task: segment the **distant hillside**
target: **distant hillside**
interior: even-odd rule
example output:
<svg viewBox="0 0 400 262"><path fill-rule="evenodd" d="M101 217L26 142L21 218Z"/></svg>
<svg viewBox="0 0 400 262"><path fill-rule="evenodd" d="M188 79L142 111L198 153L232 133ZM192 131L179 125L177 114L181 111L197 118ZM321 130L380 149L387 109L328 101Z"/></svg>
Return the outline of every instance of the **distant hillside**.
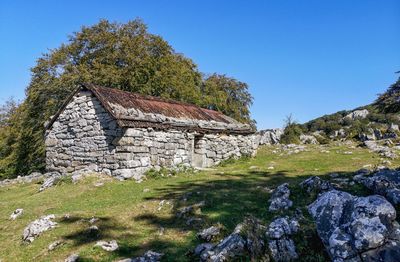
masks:
<svg viewBox="0 0 400 262"><path fill-rule="evenodd" d="M379 96L376 101L368 105L357 108L349 111L344 110L336 113L320 117L300 125L304 133L312 133L331 138L339 137L352 138L360 138L361 134L367 134L371 132L371 130L378 130L384 134L388 132L398 131L396 126L400 125L400 119L399 115L400 109L400 77L394 84L389 87L387 91Z"/></svg>

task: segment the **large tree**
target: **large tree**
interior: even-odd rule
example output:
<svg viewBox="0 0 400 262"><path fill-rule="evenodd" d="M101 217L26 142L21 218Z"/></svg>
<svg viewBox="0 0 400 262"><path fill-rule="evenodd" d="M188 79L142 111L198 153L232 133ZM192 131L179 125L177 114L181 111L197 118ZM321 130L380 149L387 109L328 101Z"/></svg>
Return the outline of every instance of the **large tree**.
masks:
<svg viewBox="0 0 400 262"><path fill-rule="evenodd" d="M248 90L248 85L245 83L224 75L212 74L203 81L203 90L204 98L202 101L201 106L206 107L210 109L219 111L239 121L247 123L252 123L252 119L250 117L250 112L249 107L251 106L253 99Z"/></svg>
<svg viewBox="0 0 400 262"><path fill-rule="evenodd" d="M26 98L18 110L19 114L12 125L18 134L5 152L12 152L12 158L13 174L26 174L34 170L44 169L44 124L57 110L69 94L81 83L91 83L138 93L169 98L219 110L241 121L250 122L249 104L253 101L247 90L247 85L232 78L218 75L214 75L204 80L195 63L181 54L176 53L172 47L164 40L160 36L149 33L145 24L141 20L137 19L124 24L114 23L104 20L90 27L82 27L81 31L74 33L66 43L39 58L35 67L32 68L32 79L26 90ZM0 157L10 159L10 155ZM0 137L8 136L3 133Z"/></svg>

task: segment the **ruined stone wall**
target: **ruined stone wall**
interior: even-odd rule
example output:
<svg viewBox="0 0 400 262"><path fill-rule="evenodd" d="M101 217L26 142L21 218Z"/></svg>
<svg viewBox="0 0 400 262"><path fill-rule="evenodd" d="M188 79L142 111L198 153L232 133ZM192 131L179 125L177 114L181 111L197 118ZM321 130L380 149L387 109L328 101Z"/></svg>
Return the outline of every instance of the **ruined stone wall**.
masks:
<svg viewBox="0 0 400 262"><path fill-rule="evenodd" d="M207 134L203 136L199 137L197 142L195 138L194 144L195 152L194 157L194 161L197 166L208 167L218 164L222 161L231 158L231 157L236 158L243 156L254 156L256 153L259 144L256 135L236 135L214 134Z"/></svg>
<svg viewBox="0 0 400 262"><path fill-rule="evenodd" d="M258 146L253 135L248 136L236 135L210 134L201 135L190 132L185 132L174 130L165 130L161 131L150 128L119 128L116 122L90 91L81 91L75 96L46 133L46 154L47 170L52 171L58 171L65 174L80 170L90 170L104 173L122 178L131 178L140 179L143 173L151 168L172 167L182 165L202 167L209 167L231 157L239 157L243 155L254 155Z"/></svg>

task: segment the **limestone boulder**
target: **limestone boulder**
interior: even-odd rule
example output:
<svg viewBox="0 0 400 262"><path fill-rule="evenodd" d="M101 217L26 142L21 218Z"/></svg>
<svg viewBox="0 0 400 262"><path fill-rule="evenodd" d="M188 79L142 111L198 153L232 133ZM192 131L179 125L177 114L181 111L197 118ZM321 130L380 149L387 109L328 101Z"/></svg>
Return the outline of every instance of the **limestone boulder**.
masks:
<svg viewBox="0 0 400 262"><path fill-rule="evenodd" d="M266 234L269 240L268 245L273 259L278 262L293 261L297 259L298 257L294 243L294 242L290 237L297 232L299 228L299 224L297 220L293 219L291 220L287 217L280 217L271 222L269 226Z"/></svg>
<svg viewBox="0 0 400 262"><path fill-rule="evenodd" d="M316 224L318 233L333 261L396 261L400 255L400 229L399 225L395 220L396 216L396 212L394 208L386 199L379 195L375 195L364 197L356 197L343 191L331 190L319 196L318 199L309 206L309 212L314 219Z"/></svg>
<svg viewBox="0 0 400 262"><path fill-rule="evenodd" d="M305 180L299 184L300 187L304 189L310 194L314 192L314 193L319 194L319 193L328 191L333 189L333 185L328 181L326 181L316 176L314 176Z"/></svg>
<svg viewBox="0 0 400 262"><path fill-rule="evenodd" d="M289 208L293 205L293 202L289 199L290 195L289 183L284 183L276 188L273 192L269 201L270 205L269 207L269 211L273 211L272 212L281 210L285 210Z"/></svg>
<svg viewBox="0 0 400 262"><path fill-rule="evenodd" d="M51 214L53 215L50 215L44 216L32 222L24 229L23 234L23 238L22 236L23 241L30 243L34 241L38 236L44 232L56 227L57 223L53 221L55 219L55 215Z"/></svg>

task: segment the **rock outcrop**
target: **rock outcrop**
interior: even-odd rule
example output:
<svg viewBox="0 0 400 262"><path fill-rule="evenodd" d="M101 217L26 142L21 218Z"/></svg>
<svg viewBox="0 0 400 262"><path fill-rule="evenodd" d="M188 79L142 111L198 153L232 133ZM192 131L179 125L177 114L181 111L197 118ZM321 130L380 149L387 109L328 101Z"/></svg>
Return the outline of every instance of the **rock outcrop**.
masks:
<svg viewBox="0 0 400 262"><path fill-rule="evenodd" d="M204 248L206 249L200 254L200 258L202 261L213 262L228 261L238 256L243 255L245 251L246 243L245 239L239 234L242 229L242 225L240 224L235 228L234 232L225 238L219 243L211 249Z"/></svg>
<svg viewBox="0 0 400 262"><path fill-rule="evenodd" d="M367 176L361 176L357 177L357 181L362 184L375 193L383 196L390 202L394 205L400 205L400 171L398 170L383 169L377 172L371 176L365 177Z"/></svg>
<svg viewBox="0 0 400 262"><path fill-rule="evenodd" d="M347 118L352 120L361 119L362 119L366 118L369 114L369 111L366 109L362 109L364 110L356 110L350 113L343 118Z"/></svg>
<svg viewBox="0 0 400 262"><path fill-rule="evenodd" d="M272 255L274 261L279 262L283 262L296 260L298 257L294 243L291 236L297 232L299 228L299 224L297 220L293 219L291 220L287 217L281 217L274 220L269 226L268 230L266 234L269 239L268 245Z"/></svg>
<svg viewBox="0 0 400 262"><path fill-rule="evenodd" d="M302 134L301 136L300 134L300 140L302 144L319 144L319 143L316 138L317 137L315 137L311 135L306 135Z"/></svg>
<svg viewBox="0 0 400 262"><path fill-rule="evenodd" d="M207 242L211 241L212 239L220 234L220 228L215 226L211 226L211 227L205 229L198 233L197 236L198 238L203 240Z"/></svg>
<svg viewBox="0 0 400 262"><path fill-rule="evenodd" d="M22 236L23 241L30 243L34 241L38 236L44 232L56 227L57 223L53 221L51 221L55 219L55 215L51 214L53 215L50 215L44 216L32 222L24 229L23 234L23 238Z"/></svg>
<svg viewBox="0 0 400 262"><path fill-rule="evenodd" d="M289 184L288 183L284 183L276 188L273 192L269 201L270 202L269 211L274 211L285 210L291 207L293 203L289 198L290 194Z"/></svg>
<svg viewBox="0 0 400 262"><path fill-rule="evenodd" d="M400 256L400 229L399 225L395 220L396 216L396 212L393 206L384 198L378 195L374 195L366 197L356 197L348 193L336 190L332 190L323 194L313 203L309 207L309 211L316 223L318 233L333 261L379 261L392 262L397 261Z"/></svg>
<svg viewBox="0 0 400 262"><path fill-rule="evenodd" d="M299 186L306 190L309 194L314 193L319 194L319 193L328 191L333 189L333 185L328 181L323 180L320 178L316 176L314 176L305 180L299 184Z"/></svg>
<svg viewBox="0 0 400 262"><path fill-rule="evenodd" d="M364 141L364 145L370 150L373 152L379 153L381 156L393 159L397 158L397 156L395 152L393 152L393 150L387 146L381 145L376 142L377 141L371 141L367 140L369 141Z"/></svg>
<svg viewBox="0 0 400 262"><path fill-rule="evenodd" d="M277 128L276 129L272 129L262 130L258 132L258 134L260 137L259 145L271 145L278 144L280 143L280 139L283 133L283 129Z"/></svg>

